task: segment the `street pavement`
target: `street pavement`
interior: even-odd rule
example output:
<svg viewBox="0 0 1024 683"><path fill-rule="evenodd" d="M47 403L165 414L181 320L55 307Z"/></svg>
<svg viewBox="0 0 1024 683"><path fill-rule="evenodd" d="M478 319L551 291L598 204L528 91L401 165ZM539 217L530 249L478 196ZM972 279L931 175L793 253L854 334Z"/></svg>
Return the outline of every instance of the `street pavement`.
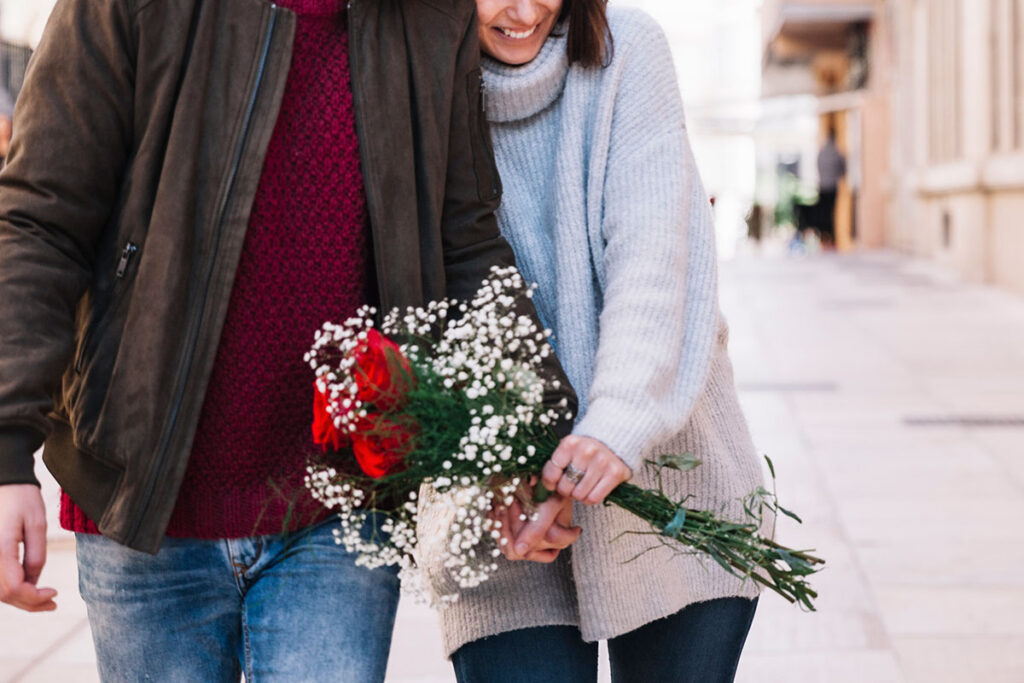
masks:
<svg viewBox="0 0 1024 683"><path fill-rule="evenodd" d="M780 521L779 540L791 546L816 549L829 565L813 582L820 593L817 613L805 613L772 594L763 594L736 680L746 683L937 683L948 682L1021 683L1024 679L1024 463L1024 298L986 287L964 284L935 267L889 252L792 256L770 249L764 254L750 250L722 267L722 304L731 325L731 348L739 391L758 447L775 461L780 501L803 516L804 524ZM49 561L41 582L60 590L58 612L33 616L0 606L0 681L98 681L84 607L77 595L73 538L56 528L56 486L48 480L44 489L52 513ZM442 656L434 614L406 600L400 609L387 682L392 683L447 683L455 680Z"/></svg>

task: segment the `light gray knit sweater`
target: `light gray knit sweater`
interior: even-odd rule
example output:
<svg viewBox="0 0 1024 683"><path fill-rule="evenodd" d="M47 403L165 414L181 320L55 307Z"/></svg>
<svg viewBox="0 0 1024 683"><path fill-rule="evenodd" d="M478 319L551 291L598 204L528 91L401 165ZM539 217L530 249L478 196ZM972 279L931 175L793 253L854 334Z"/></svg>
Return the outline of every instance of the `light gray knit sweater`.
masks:
<svg viewBox="0 0 1024 683"><path fill-rule="evenodd" d="M535 301L542 321L553 330L557 353L580 399L580 416L573 432L601 440L633 468L635 483L653 488L655 481L644 459L660 453L692 452L705 462L693 472L665 476L668 493L694 507L720 510L742 520L741 499L763 483L760 465L739 406L726 349L727 328L719 313L712 215L687 139L683 110L668 44L659 26L640 10L610 9L609 16L616 50L608 68L568 68L565 37L552 36L534 61L517 69L486 59L487 111L505 194L498 218L527 280L539 283ZM656 544L650 536L622 533L650 530L630 515L614 507L577 507L575 517L584 530L580 540L553 565L503 562L501 572L440 613L448 655L467 642L505 631L541 625L578 625L587 641L614 637L671 614L692 603L727 596L755 597L759 590L753 582L742 583L710 562L660 549L641 554ZM438 533L447 524L442 506L424 515L422 533Z"/></svg>

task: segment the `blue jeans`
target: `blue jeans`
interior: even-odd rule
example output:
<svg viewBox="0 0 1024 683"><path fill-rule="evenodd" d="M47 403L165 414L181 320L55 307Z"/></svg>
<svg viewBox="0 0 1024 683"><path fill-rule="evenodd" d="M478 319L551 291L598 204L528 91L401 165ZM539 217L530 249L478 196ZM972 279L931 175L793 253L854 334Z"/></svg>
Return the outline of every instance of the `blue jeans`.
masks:
<svg viewBox="0 0 1024 683"><path fill-rule="evenodd" d="M739 660L758 602L740 598L723 598L691 605L676 614L607 641L613 683L731 683L734 679ZM468 643L451 657L459 683L587 683L596 681L598 673L598 647L596 643L585 643L577 627L547 626L512 631Z"/></svg>
<svg viewBox="0 0 1024 683"><path fill-rule="evenodd" d="M134 551L101 536L77 534L80 591L86 603L102 680L107 681L238 681L243 671L247 682L333 680L357 683L383 682L400 591L395 569L368 570L354 565L354 557L334 541L332 533L338 522L333 518L297 533L216 541L167 538L157 556Z"/></svg>

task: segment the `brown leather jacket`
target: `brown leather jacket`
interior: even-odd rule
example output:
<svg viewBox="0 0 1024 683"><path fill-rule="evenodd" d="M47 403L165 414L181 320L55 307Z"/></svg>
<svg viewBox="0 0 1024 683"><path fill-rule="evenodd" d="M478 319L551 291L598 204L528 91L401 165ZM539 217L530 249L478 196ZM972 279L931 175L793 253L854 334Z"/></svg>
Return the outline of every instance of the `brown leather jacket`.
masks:
<svg viewBox="0 0 1024 683"><path fill-rule="evenodd" d="M295 22L294 14L263 0L61 0L30 65L16 111L12 147L0 180L0 484L33 482L33 453L45 439L44 459L52 474L108 537L134 548L154 553L159 548L187 462L262 167L288 74ZM484 118L474 0L353 0L349 5L352 83L374 251L379 302L384 309L473 293L492 265L513 263L513 255L493 219L501 191ZM576 403L556 362L550 368Z"/></svg>

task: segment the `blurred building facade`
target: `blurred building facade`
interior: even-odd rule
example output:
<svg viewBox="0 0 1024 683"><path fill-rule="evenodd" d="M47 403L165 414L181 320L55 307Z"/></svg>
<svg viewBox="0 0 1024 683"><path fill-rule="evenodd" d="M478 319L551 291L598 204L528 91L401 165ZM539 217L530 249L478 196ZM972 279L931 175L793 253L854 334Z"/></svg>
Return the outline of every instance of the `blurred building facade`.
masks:
<svg viewBox="0 0 1024 683"><path fill-rule="evenodd" d="M890 169L888 145L890 120L887 83L891 58L888 52L887 25L880 3L861 0L766 0L762 9L764 48L762 68L765 103L793 102L788 106L774 105L792 119L810 114L816 120L803 154L801 176L816 185L815 151L826 139L829 130L835 130L839 147L848 160L847 176L839 189L836 208L836 245L843 250L857 244L873 247L884 245L888 230L888 217L885 207L886 180Z"/></svg>
<svg viewBox="0 0 1024 683"><path fill-rule="evenodd" d="M16 98L20 91L31 52L38 42L56 0L0 0L0 86Z"/></svg>
<svg viewBox="0 0 1024 683"><path fill-rule="evenodd" d="M838 224L840 246L891 246L943 262L970 280L995 284L1024 294L1024 269L1019 266L1024 250L1024 0L766 0L762 8L764 47L762 69L766 97L812 96L821 131L834 123L851 164L850 176L840 197Z"/></svg>
<svg viewBox="0 0 1024 683"><path fill-rule="evenodd" d="M890 244L948 263L971 280L994 283L1024 294L1024 109L1024 0L900 0L886 3L890 21L895 28L894 65L890 86L894 134L891 149L893 164L889 209L892 225Z"/></svg>

